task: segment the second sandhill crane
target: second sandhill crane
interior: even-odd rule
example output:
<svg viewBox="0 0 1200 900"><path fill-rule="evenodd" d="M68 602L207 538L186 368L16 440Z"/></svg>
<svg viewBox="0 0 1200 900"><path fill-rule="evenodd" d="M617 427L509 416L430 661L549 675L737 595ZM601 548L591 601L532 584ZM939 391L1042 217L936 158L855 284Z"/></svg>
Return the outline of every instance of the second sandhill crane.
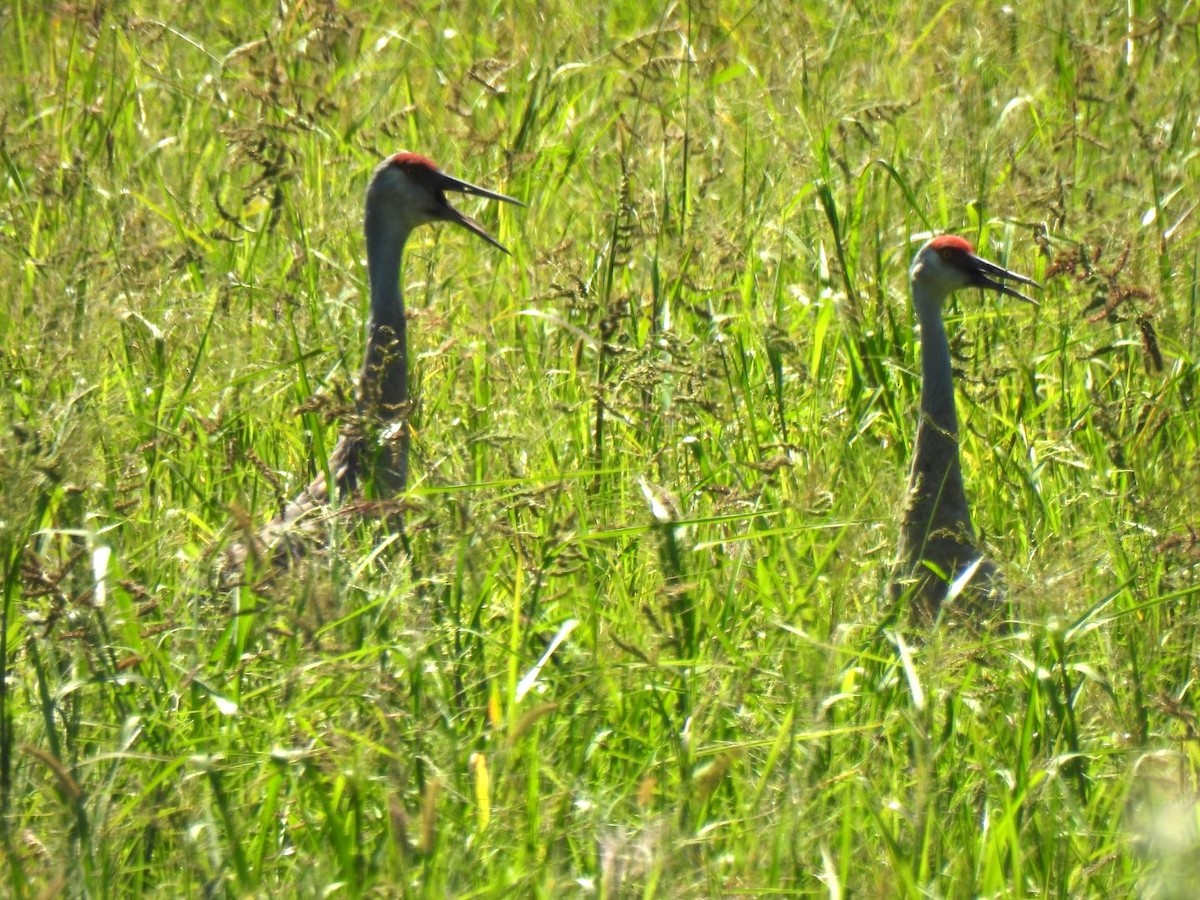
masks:
<svg viewBox="0 0 1200 900"><path fill-rule="evenodd" d="M260 545L277 546L291 524L335 497L347 497L369 483L375 498L388 499L405 489L407 482L410 433L406 419L409 401L406 313L399 277L404 246L411 232L422 224L444 221L459 225L506 254L508 250L475 221L449 205L446 192L457 192L523 206L517 199L450 177L424 156L404 151L388 158L375 169L366 192L364 222L370 302L365 359L360 375L357 403L359 421L345 428L329 460L327 472L335 484L332 492L323 472L304 490L260 534Z"/></svg>
<svg viewBox="0 0 1200 900"><path fill-rule="evenodd" d="M913 613L927 621L936 618L952 583L967 587L975 596L992 594L996 567L979 552L965 494L960 461L951 356L942 316L944 302L956 290L973 287L988 289L1033 303L1033 299L1004 284L1005 280L1038 287L1036 282L977 256L969 241L957 236L941 235L925 243L915 256L909 271L912 301L920 330L922 379L920 413L900 531L898 557L892 583L894 597L909 596Z"/></svg>

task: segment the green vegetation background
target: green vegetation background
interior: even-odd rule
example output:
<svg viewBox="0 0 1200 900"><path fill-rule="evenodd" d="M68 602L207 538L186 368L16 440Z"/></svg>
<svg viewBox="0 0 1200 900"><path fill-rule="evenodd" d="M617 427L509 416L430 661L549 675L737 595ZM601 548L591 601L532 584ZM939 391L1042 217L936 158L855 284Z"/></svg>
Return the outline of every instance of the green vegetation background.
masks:
<svg viewBox="0 0 1200 900"><path fill-rule="evenodd" d="M1197 615L1200 508L1200 286L1200 6L1182 3L603 3L47 3L12 0L0 9L0 563L3 567L0 751L4 892L12 896L1123 896L1138 891L1194 895ZM510 259L450 226L419 231L404 265L417 396L408 548L388 529L334 515L321 525L330 549L281 577L259 567L232 585L217 577L223 553L320 471L353 395L366 309L360 198L373 165L398 148L426 153L454 175L522 198L528 210L459 200L514 252ZM966 472L976 522L1008 577L1017 627L1008 633L914 632L883 599L920 385L905 275L916 235L961 232L989 256L1044 282L1040 308L964 291L949 309Z"/></svg>

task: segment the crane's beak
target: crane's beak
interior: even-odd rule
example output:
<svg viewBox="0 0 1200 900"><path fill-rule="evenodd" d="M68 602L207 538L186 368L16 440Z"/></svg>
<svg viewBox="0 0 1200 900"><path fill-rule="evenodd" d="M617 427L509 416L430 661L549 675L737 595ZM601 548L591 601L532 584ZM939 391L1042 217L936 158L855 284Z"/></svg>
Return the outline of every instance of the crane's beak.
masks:
<svg viewBox="0 0 1200 900"><path fill-rule="evenodd" d="M476 186L443 173L438 173L440 177L439 188L443 191L453 191L482 197L487 199L514 204L522 207L526 205L514 198ZM484 228L468 216L454 208L446 201L439 211L442 219L455 223L472 232L499 250L509 253L507 249L487 232Z"/></svg>
<svg viewBox="0 0 1200 900"><path fill-rule="evenodd" d="M1031 279L1006 269L998 265L977 256L971 255L969 260L974 286L993 290L1003 294L1021 299L1035 306L1039 305L1036 300L997 280L1001 279L1013 281L1040 289L1041 285Z"/></svg>

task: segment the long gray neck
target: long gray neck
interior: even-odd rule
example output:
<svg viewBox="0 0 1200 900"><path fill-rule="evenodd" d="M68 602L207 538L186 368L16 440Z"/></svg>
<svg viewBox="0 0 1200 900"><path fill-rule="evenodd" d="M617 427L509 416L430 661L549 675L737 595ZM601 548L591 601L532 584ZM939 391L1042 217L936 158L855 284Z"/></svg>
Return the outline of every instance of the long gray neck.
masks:
<svg viewBox="0 0 1200 900"><path fill-rule="evenodd" d="M904 525L904 545L912 555L921 553L934 533L944 531L955 536L954 540L972 543L974 539L962 478L950 353L941 313L942 298L922 295L914 286L913 300L921 330L922 384L921 413L916 436Z"/></svg>
<svg viewBox="0 0 1200 900"><path fill-rule="evenodd" d="M922 375L921 409L923 416L948 437L956 439L958 433L950 352L941 312L941 303L930 299L913 297L920 328Z"/></svg>
<svg viewBox="0 0 1200 900"><path fill-rule="evenodd" d="M370 287L370 309L366 355L359 388L361 406L383 419L392 419L401 413L408 399L406 323L405 310L400 281L401 258L409 230L396 216L389 216L368 196L364 222L367 250L367 262Z"/></svg>

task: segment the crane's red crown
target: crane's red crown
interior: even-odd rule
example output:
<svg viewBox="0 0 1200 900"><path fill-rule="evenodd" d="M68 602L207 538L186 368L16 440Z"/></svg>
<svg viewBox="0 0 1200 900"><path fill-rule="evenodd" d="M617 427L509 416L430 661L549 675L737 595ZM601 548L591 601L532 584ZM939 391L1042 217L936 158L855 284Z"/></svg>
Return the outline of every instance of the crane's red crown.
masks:
<svg viewBox="0 0 1200 900"><path fill-rule="evenodd" d="M399 152L391 157L390 161L392 164L404 167L423 168L435 171L440 171L438 166L430 159L422 155L411 152Z"/></svg>
<svg viewBox="0 0 1200 900"><path fill-rule="evenodd" d="M973 256L975 253L974 249L970 242L960 236L947 234L936 237L930 243L930 247L936 251L950 250L962 252Z"/></svg>

